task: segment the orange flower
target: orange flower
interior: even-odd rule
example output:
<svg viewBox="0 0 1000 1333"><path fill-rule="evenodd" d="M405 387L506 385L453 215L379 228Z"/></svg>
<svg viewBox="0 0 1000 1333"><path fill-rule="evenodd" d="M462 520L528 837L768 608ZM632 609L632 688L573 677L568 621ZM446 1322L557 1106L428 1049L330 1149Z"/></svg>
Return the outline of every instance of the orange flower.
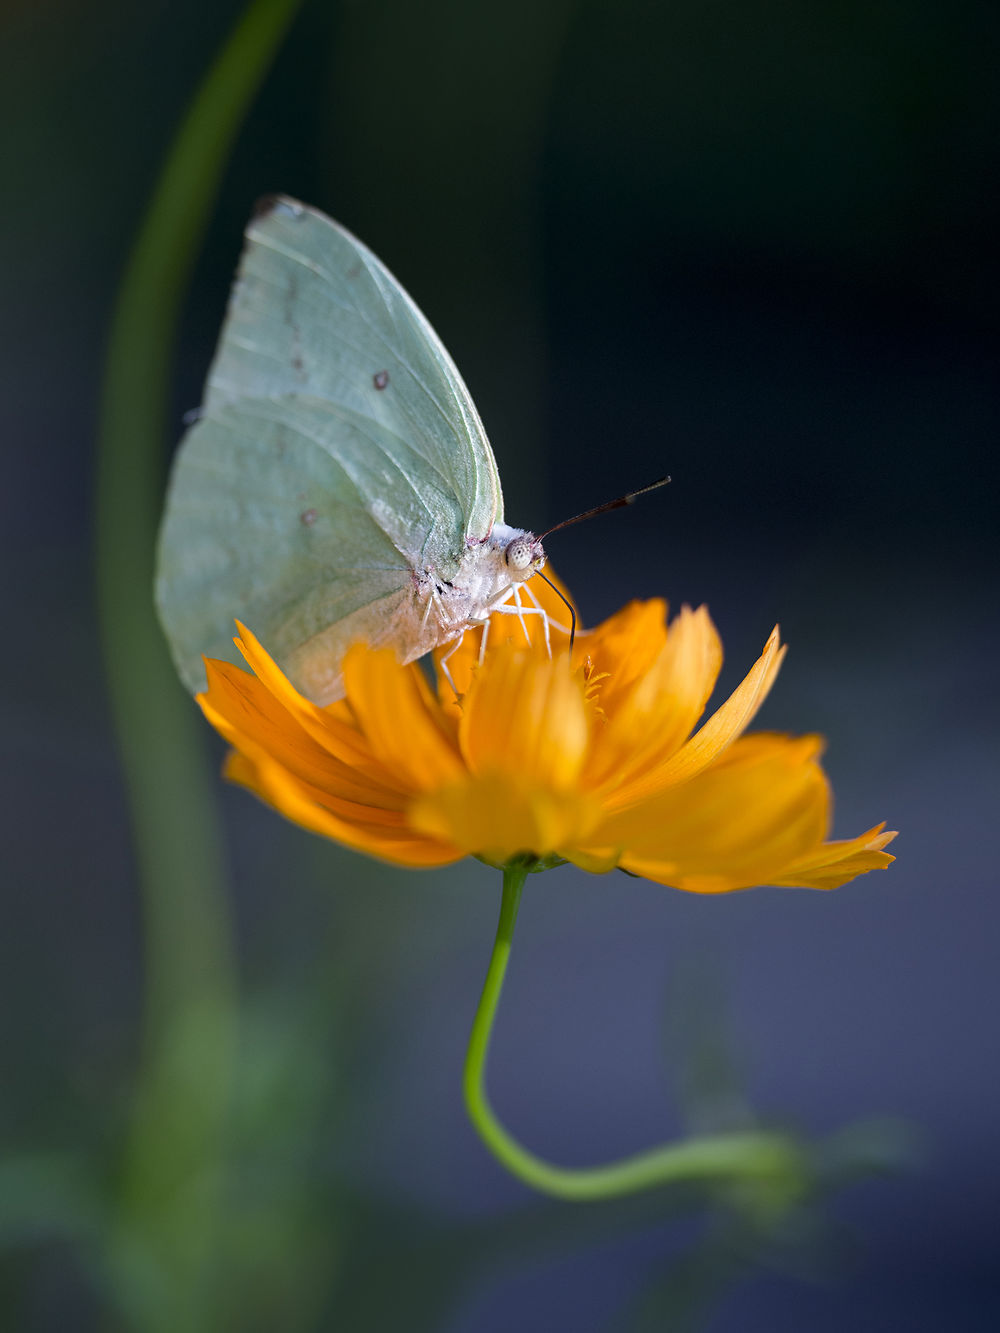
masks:
<svg viewBox="0 0 1000 1333"><path fill-rule="evenodd" d="M437 694L418 665L400 666L391 653L355 646L344 659L346 698L322 709L300 695L245 627L236 641L254 675L221 661L207 661L208 690L197 698L207 718L234 747L225 772L299 825L390 862L412 867L444 865L471 854L499 866L520 855L564 859L593 872L619 868L676 888L709 894L766 884L830 889L895 859L882 849L896 835L878 826L850 841L828 841L831 792L818 760L823 744L818 736L742 735L771 687L784 653L775 628L758 660L732 695L695 731L721 668L722 645L706 610L684 608L668 629L664 602L633 603L592 631L578 635L571 657L565 635L552 626L550 657L538 615L493 615L484 661L478 665L480 633L472 630L447 662L459 699L440 672ZM555 622L565 618L565 609L537 579L539 599Z"/></svg>

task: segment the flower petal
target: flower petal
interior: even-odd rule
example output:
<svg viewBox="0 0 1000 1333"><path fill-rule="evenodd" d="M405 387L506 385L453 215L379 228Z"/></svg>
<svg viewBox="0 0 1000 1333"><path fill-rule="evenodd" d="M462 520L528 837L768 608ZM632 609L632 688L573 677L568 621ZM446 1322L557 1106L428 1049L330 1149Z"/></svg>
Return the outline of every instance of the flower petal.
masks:
<svg viewBox="0 0 1000 1333"><path fill-rule="evenodd" d="M667 603L660 598L646 601L632 601L593 630L581 634L578 639L576 656L591 662L591 675L607 677L601 689L603 705L608 714L612 714L618 702L653 666L667 641Z"/></svg>
<svg viewBox="0 0 1000 1333"><path fill-rule="evenodd" d="M826 842L814 852L798 860L781 875L769 881L779 886L812 888L827 890L838 887L861 874L880 868L885 869L896 857L881 850L898 835L895 831L883 832L884 824L879 824L853 840L837 840Z"/></svg>
<svg viewBox="0 0 1000 1333"><path fill-rule="evenodd" d="M550 659L543 650L523 648L514 642L490 657L489 669L475 675L463 704L459 735L463 755L471 772L504 773L532 787L564 790L577 783L589 743L588 712L581 675L571 673L567 654L561 651Z"/></svg>
<svg viewBox="0 0 1000 1333"><path fill-rule="evenodd" d="M665 790L648 802L608 821L595 836L595 842L622 847L620 865L642 876L689 891L713 893L771 883L819 849L828 825L830 797L826 779L817 760L823 742L817 737L792 738L763 733L737 741L718 762L691 781Z"/></svg>
<svg viewBox="0 0 1000 1333"><path fill-rule="evenodd" d="M427 867L449 864L462 858L466 852L419 833L402 820L394 824L377 824L339 817L310 798L301 784L280 764L264 756L255 759L235 751L228 758L225 769L226 778L246 787L293 822L311 831L339 842L353 849L399 865L415 867Z"/></svg>
<svg viewBox="0 0 1000 1333"><path fill-rule="evenodd" d="M519 854L549 855L589 834L600 815L599 804L578 790L557 790L508 772L481 774L417 799L408 814L413 827L442 843L450 843L495 864L502 864Z"/></svg>
<svg viewBox="0 0 1000 1333"><path fill-rule="evenodd" d="M610 678L597 697L608 722L587 775L591 784L605 788L610 802L617 802L623 790L639 785L644 775L658 772L681 747L702 714L717 679L723 653L718 635L704 605L694 612L686 605L667 631L655 660L645 665L623 690L617 674L632 676L630 644L615 644L622 657L617 664L608 656ZM602 663L599 655L594 662L599 670Z"/></svg>
<svg viewBox="0 0 1000 1333"><path fill-rule="evenodd" d="M206 659L208 690L195 697L208 721L238 750L269 756L298 777L340 797L380 807L401 809L405 802L401 793L393 784L371 776L374 765L346 762L319 743L273 695L264 682L229 663Z"/></svg>
<svg viewBox="0 0 1000 1333"><path fill-rule="evenodd" d="M387 649L372 651L359 644L349 650L343 661L344 680L350 708L378 763L410 793L454 781L464 770L453 733L417 664L401 667L394 653Z"/></svg>
<svg viewBox="0 0 1000 1333"><path fill-rule="evenodd" d="M238 621L239 636L234 642L259 681L295 722L319 744L343 761L380 778L379 764L373 761L368 744L353 724L350 711L342 701L321 708L299 693L250 631Z"/></svg>
<svg viewBox="0 0 1000 1333"><path fill-rule="evenodd" d="M662 763L654 764L647 762L637 776L628 775L616 788L607 792L606 803L610 811L621 811L651 799L668 788L689 781L713 763L749 724L767 696L786 651L780 644L777 625L766 643L763 653L731 696L685 744ZM668 729L668 737L672 739L673 731Z"/></svg>

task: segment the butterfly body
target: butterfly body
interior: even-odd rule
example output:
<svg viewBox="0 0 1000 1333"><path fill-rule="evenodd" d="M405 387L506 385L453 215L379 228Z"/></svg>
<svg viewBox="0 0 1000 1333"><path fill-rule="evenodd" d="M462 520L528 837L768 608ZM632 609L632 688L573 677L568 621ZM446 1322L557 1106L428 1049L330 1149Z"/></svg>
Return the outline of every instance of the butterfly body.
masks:
<svg viewBox="0 0 1000 1333"><path fill-rule="evenodd" d="M459 641L468 629L484 624L491 612L504 608L514 591L546 562L541 545L529 532L497 523L485 541L469 543L456 562L457 567L451 578L432 566L411 570L408 590L385 599L374 618L369 607L324 629L294 650L287 659L286 672L300 690L322 703L342 696L344 685L339 663L350 644L361 638L373 647L392 647L403 664L448 644ZM530 544L532 559L528 569L512 568L505 557L512 546ZM516 614L518 601L510 609Z"/></svg>
<svg viewBox="0 0 1000 1333"><path fill-rule="evenodd" d="M407 662L479 625L545 563L541 544L527 532L504 525L502 493L493 455L469 393L435 332L397 281L356 238L324 215L288 198L269 199L249 223L241 262L202 405L183 441L173 468L159 545L156 595L158 610L182 678L193 691L204 687L203 656L235 658L231 637L235 618L248 625L299 688L320 704L342 695L341 660L353 641L391 648Z"/></svg>

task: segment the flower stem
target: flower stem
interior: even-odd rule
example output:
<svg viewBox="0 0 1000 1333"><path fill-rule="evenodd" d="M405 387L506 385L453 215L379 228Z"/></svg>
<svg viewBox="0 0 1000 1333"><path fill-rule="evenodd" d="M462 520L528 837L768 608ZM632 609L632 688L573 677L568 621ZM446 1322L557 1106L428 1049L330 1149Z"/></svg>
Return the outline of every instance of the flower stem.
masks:
<svg viewBox="0 0 1000 1333"><path fill-rule="evenodd" d="M111 1289L129 1328L149 1333L180 1328L192 1333L219 1327L219 1250L226 1236L226 1167L237 1035L236 978L223 853L196 710L176 679L152 605L155 533L162 500L169 378L179 312L235 137L301 0L249 0L185 114L162 168L124 272L109 337L96 468L96 567L100 625L110 701L130 809L144 930L144 1009L141 1060L123 1157L117 1215L109 1227L107 1253Z"/></svg>
<svg viewBox="0 0 1000 1333"><path fill-rule="evenodd" d="M663 1185L689 1181L750 1180L795 1191L802 1179L803 1165L801 1149L787 1135L754 1131L699 1137L666 1144L598 1166L568 1169L549 1162L523 1147L500 1122L492 1109L485 1088L485 1070L490 1040L506 972L521 895L529 867L519 863L505 866L501 907L495 941L466 1056L463 1085L468 1114L487 1148L514 1176L535 1189L563 1199L581 1201L615 1198Z"/></svg>

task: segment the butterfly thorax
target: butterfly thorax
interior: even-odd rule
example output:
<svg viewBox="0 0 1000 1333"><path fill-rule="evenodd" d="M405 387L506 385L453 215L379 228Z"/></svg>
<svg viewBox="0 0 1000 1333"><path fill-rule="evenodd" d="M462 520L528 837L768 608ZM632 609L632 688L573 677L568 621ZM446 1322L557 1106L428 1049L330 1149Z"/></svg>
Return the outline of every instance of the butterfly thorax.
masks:
<svg viewBox="0 0 1000 1333"><path fill-rule="evenodd" d="M450 579L443 579L431 568L418 574L415 580L415 597L423 608L421 618L439 643L446 642L470 626L485 621L491 613L510 599L516 587L530 579L545 563L546 557L540 542L528 531L495 523L490 535L483 541L470 540L460 558L458 570Z"/></svg>
<svg viewBox="0 0 1000 1333"><path fill-rule="evenodd" d="M440 646L460 640L468 629L486 624L492 612L517 598L517 590L541 568L546 559L541 543L528 532L496 523L486 540L469 542L447 573L432 565L412 569L409 588L381 601L376 615L367 606L307 640L301 647L282 658L280 663L295 685L312 700L323 705L343 696L342 658L351 643L364 640L373 648L388 647L394 649L401 662L408 662Z"/></svg>

